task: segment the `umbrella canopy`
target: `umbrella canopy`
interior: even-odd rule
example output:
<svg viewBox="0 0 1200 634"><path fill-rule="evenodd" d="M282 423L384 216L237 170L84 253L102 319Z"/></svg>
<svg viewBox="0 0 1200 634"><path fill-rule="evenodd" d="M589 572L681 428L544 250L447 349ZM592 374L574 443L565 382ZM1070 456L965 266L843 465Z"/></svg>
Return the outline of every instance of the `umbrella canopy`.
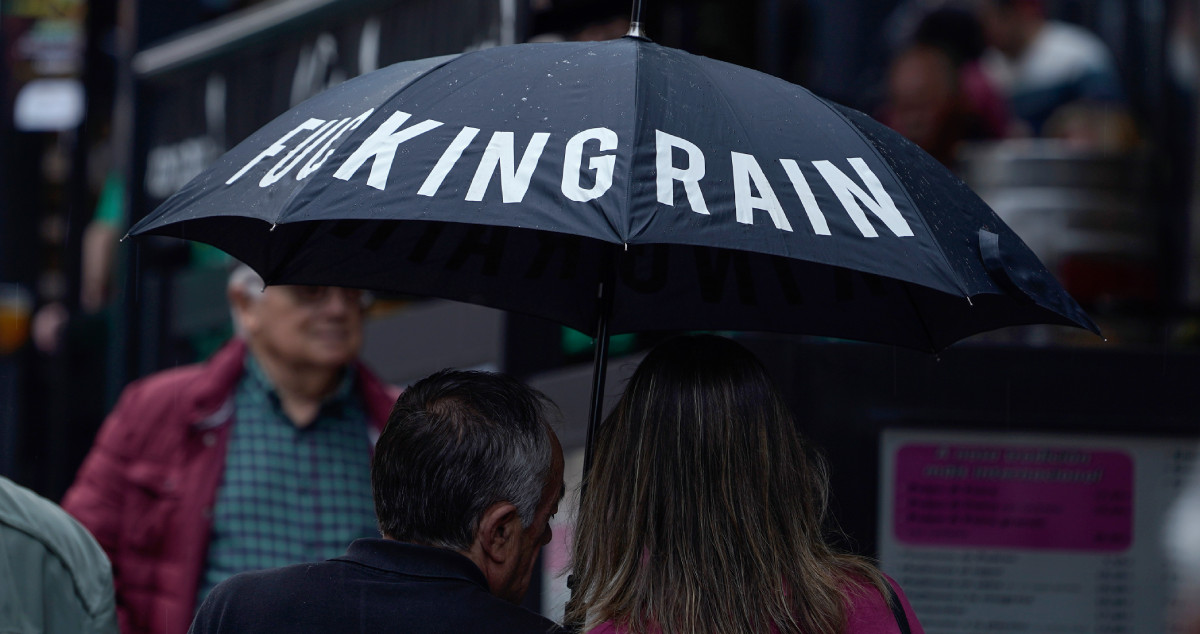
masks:
<svg viewBox="0 0 1200 634"><path fill-rule="evenodd" d="M723 329L806 333L937 350L972 334L1008 325L1040 323L1096 327L1017 236L956 177L910 142L868 117L766 74L628 37L607 42L523 44L397 64L337 86L284 114L235 147L130 231L194 239L217 246L258 270L267 282L340 285L450 298L544 317L591 334L678 329Z"/></svg>

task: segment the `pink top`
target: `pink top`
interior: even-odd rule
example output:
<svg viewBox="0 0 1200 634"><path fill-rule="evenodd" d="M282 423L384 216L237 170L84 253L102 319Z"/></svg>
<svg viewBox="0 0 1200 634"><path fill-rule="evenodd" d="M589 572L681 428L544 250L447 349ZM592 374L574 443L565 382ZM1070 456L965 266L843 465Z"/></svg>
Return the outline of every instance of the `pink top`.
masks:
<svg viewBox="0 0 1200 634"><path fill-rule="evenodd" d="M891 610L888 606L884 597L875 590L873 586L860 587L850 593L851 603L848 613L848 626L844 634L899 634L900 630ZM886 577L895 590L906 615L912 634L924 634L924 631L903 591L893 579ZM587 634L626 634L625 630L619 628L611 622L605 622L590 630Z"/></svg>

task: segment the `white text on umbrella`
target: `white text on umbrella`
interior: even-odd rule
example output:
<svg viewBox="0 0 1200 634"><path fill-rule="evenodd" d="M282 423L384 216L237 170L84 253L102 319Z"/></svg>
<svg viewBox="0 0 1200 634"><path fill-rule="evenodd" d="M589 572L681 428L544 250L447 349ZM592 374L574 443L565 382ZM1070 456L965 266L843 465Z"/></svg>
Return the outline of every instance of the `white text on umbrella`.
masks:
<svg viewBox="0 0 1200 634"><path fill-rule="evenodd" d="M857 174L866 190L829 160L816 160L811 162L864 238L879 237L864 210L872 212L897 238L915 235L880 180L862 158L850 157L846 160ZM548 131L534 133L518 161L515 132L497 131L491 135L465 196L465 201L482 202L493 178L498 172L503 203L522 202L551 135ZM569 200L582 203L601 197L611 189L617 157L611 153L620 144L615 131L599 126L574 134L564 147L561 193ZM304 131L314 131L264 174L258 186L272 186L310 154L314 155L295 177L302 181L318 169L332 153L332 144L348 130L356 129L374 110L369 110L352 119L308 119L263 150L225 182L231 185L261 162L284 151L293 137ZM700 184L706 173L705 151L688 140L656 129L655 168L658 203L675 207L675 184L682 185L689 208L697 214L710 215ZM412 114L396 111L371 133L332 174L334 178L349 181L369 160L370 164L366 185L385 191L398 146L444 124L431 119L403 127ZM756 211L765 212L778 230L792 232L793 228L782 203L758 159L750 154L730 151L735 218L739 223L753 225ZM481 130L465 125L448 145L416 193L432 198ZM816 235L831 235L827 219L797 161L784 158L778 160ZM590 156L586 169L595 171L593 186L585 188L583 160L587 142L596 141L602 154Z"/></svg>

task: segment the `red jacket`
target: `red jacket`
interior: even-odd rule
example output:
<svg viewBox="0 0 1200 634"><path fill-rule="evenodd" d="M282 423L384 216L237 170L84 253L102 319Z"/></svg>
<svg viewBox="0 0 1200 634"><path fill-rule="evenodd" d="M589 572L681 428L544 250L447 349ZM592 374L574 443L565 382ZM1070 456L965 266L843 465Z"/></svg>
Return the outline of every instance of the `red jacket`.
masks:
<svg viewBox="0 0 1200 634"><path fill-rule="evenodd" d="M164 371L130 384L100 429L95 442L61 505L93 533L112 561L120 625L123 633L184 634L192 621L199 582L205 566L213 506L221 479L234 406L232 397L242 372L246 345L235 338L205 363ZM391 390L363 366L358 366L358 383L366 411L377 432L383 428L398 392Z"/></svg>

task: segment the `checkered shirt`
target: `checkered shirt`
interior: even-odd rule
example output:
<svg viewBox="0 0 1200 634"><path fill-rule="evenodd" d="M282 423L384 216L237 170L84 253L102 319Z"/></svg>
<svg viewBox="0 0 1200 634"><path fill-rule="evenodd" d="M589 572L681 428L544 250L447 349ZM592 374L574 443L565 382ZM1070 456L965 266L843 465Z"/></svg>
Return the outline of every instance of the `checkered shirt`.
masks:
<svg viewBox="0 0 1200 634"><path fill-rule="evenodd" d="M354 370L348 370L336 392L324 402L314 423L298 429L282 410L280 399L261 368L248 351L245 372L235 391L235 413L222 481L218 489L205 571L200 584L197 606L217 583L239 572L328 559L343 554L350 542L359 537L378 537L369 473L370 463L369 421L354 389Z"/></svg>

